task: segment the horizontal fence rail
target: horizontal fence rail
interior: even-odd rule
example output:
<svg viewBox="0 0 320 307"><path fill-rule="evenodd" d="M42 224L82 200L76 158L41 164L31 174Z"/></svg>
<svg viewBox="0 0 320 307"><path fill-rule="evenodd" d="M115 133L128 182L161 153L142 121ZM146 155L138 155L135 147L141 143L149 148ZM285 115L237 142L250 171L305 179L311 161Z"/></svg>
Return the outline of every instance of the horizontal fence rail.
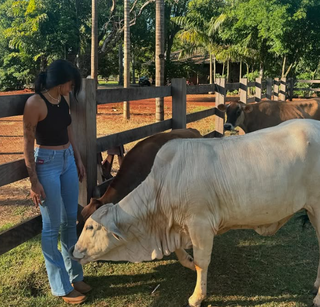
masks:
<svg viewBox="0 0 320 307"><path fill-rule="evenodd" d="M127 88L105 89L97 89L97 104L104 104L121 102L126 101L132 101L137 100L171 96L171 86L164 86L160 87L137 87Z"/></svg>
<svg viewBox="0 0 320 307"><path fill-rule="evenodd" d="M188 123L192 122L208 117L216 114L217 109L216 108L212 108L210 109L204 110L193 113L187 114L186 117L186 122ZM224 118L224 115L223 116Z"/></svg>
<svg viewBox="0 0 320 307"><path fill-rule="evenodd" d="M118 133L98 138L97 140L97 144L96 148L97 152L102 152L108 149L115 147L135 141L149 136L153 134L165 131L171 129L172 125L172 119L168 119L161 122L148 125L141 127L136 128Z"/></svg>
<svg viewBox="0 0 320 307"><path fill-rule="evenodd" d="M231 91L238 90L240 86L240 83L227 83L226 85L226 89L227 91Z"/></svg>
<svg viewBox="0 0 320 307"><path fill-rule="evenodd" d="M0 165L0 186L4 186L4 185L12 183L28 177L28 173L25 164L24 159L20 159L12 162L5 163Z"/></svg>
<svg viewBox="0 0 320 307"><path fill-rule="evenodd" d="M309 83L320 84L320 80L297 80L294 82L301 83Z"/></svg>
<svg viewBox="0 0 320 307"><path fill-rule="evenodd" d="M40 214L38 216L31 218L28 220L23 222L0 234L0 255L1 255L15 247L31 239L37 235L41 233L42 227L42 219Z"/></svg>
<svg viewBox="0 0 320 307"><path fill-rule="evenodd" d="M315 84L320 84L320 80L297 80L290 78L288 84L287 82L289 100L292 101L293 96L295 91L315 92L320 92L320 88L308 87L300 88L294 86L298 83Z"/></svg>
<svg viewBox="0 0 320 307"><path fill-rule="evenodd" d="M320 90L320 88L296 88L298 87L292 89L295 91L310 91L319 92Z"/></svg>
<svg viewBox="0 0 320 307"><path fill-rule="evenodd" d="M24 108L26 100L33 94L22 94L18 95L10 95L0 96L0 118L7 117L9 117L23 114L23 113Z"/></svg>
<svg viewBox="0 0 320 307"><path fill-rule="evenodd" d="M205 94L209 92L215 92L216 90L216 85L214 84L206 84L204 85L188 85L186 88L186 93L189 94Z"/></svg>

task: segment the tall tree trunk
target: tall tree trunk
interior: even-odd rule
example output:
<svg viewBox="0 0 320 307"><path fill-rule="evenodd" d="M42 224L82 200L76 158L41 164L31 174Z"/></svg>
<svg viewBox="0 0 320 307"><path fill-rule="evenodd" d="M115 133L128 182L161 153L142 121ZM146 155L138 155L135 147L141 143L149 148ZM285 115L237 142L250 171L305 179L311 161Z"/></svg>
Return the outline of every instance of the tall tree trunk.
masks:
<svg viewBox="0 0 320 307"><path fill-rule="evenodd" d="M166 63L165 67L169 67L169 65L171 62L171 52L173 44L174 36L175 35L169 35L167 38L167 40L164 49L166 46L166 50L165 52L166 56L165 63ZM165 69L164 76L167 77L168 77L168 74L166 70Z"/></svg>
<svg viewBox="0 0 320 307"><path fill-rule="evenodd" d="M97 86L98 64L98 18L97 13L98 15L97 4L97 0L92 0L92 22L91 51L91 78L95 80Z"/></svg>
<svg viewBox="0 0 320 307"><path fill-rule="evenodd" d="M156 0L156 38L155 63L156 77L156 81L155 86L163 86L164 84L164 26L164 0ZM156 98L156 121L158 122L164 120L164 98Z"/></svg>
<svg viewBox="0 0 320 307"><path fill-rule="evenodd" d="M213 82L213 77L212 79L213 75L213 66L212 68L213 64L212 59L212 55L210 52L210 74L209 79L210 77L210 82L208 83L212 84Z"/></svg>
<svg viewBox="0 0 320 307"><path fill-rule="evenodd" d="M285 74L286 59L286 56L284 56L283 60L282 69L281 78L284 78Z"/></svg>
<svg viewBox="0 0 320 307"><path fill-rule="evenodd" d="M213 80L215 84L216 78L216 58L214 54L213 63Z"/></svg>
<svg viewBox="0 0 320 307"><path fill-rule="evenodd" d="M263 64L264 63L260 62L259 77L262 78L263 78L264 73L264 69Z"/></svg>
<svg viewBox="0 0 320 307"><path fill-rule="evenodd" d="M120 42L118 51L119 63L119 76L118 85L122 85L124 84L123 75L123 53L122 42Z"/></svg>
<svg viewBox="0 0 320 307"><path fill-rule="evenodd" d="M242 61L240 61L240 65L239 74L239 83L242 77Z"/></svg>
<svg viewBox="0 0 320 307"><path fill-rule="evenodd" d="M248 79L249 69L249 65L250 64L246 63L246 75Z"/></svg>
<svg viewBox="0 0 320 307"><path fill-rule="evenodd" d="M80 68L80 54L81 48L80 43L81 45L80 38L80 30L78 14L79 14L79 0L75 0L75 4L76 18L76 24L78 37L77 48L77 52L75 61L75 65L76 65L79 70Z"/></svg>
<svg viewBox="0 0 320 307"><path fill-rule="evenodd" d="M133 52L132 54L132 83L135 84L136 84L136 80L135 67L135 57Z"/></svg>
<svg viewBox="0 0 320 307"><path fill-rule="evenodd" d="M128 0L124 0L124 88L129 88L130 86L130 21L129 17L130 13L130 1ZM124 101L123 106L123 116L126 120L130 118L130 105L129 101Z"/></svg>
<svg viewBox="0 0 320 307"><path fill-rule="evenodd" d="M295 63L291 63L286 72L284 75L285 79L293 66L294 64ZM313 78L314 80L314 77Z"/></svg>
<svg viewBox="0 0 320 307"><path fill-rule="evenodd" d="M225 62L223 62L222 71L222 78L224 76L225 68Z"/></svg>
<svg viewBox="0 0 320 307"><path fill-rule="evenodd" d="M230 70L230 60L227 60L227 82L229 82L229 78L230 72L229 74Z"/></svg>

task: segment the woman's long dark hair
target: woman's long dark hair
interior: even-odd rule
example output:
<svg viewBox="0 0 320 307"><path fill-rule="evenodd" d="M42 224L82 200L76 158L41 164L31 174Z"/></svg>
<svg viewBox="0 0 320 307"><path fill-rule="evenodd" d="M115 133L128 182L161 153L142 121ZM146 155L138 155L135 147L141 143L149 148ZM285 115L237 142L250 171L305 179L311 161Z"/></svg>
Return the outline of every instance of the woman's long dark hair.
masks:
<svg viewBox="0 0 320 307"><path fill-rule="evenodd" d="M70 81L73 81L74 86L73 93L76 98L79 93L81 88L81 75L78 69L71 63L65 60L60 60L55 61L51 63L45 71L40 73L36 79L35 84L35 93L39 93L45 90L49 90L54 87L58 86Z"/></svg>

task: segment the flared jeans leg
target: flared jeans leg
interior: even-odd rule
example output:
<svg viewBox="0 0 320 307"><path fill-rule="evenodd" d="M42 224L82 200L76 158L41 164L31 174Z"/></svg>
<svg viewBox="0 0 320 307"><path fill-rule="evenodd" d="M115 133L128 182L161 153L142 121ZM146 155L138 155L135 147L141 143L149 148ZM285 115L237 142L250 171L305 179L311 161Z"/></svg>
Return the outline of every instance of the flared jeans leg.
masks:
<svg viewBox="0 0 320 307"><path fill-rule="evenodd" d="M43 227L42 232L42 250L50 284L53 295L60 296L64 296L73 290L71 283L83 280L83 275L82 266L78 262L71 260L68 254L68 249L75 244L77 240L76 229L76 223L78 203L78 194L79 190L77 169L75 163L71 145L67 150L59 150L37 149L35 153L36 165L37 174L46 194L46 198L42 206L40 206ZM61 253L58 248L58 242L59 230L61 230Z"/></svg>

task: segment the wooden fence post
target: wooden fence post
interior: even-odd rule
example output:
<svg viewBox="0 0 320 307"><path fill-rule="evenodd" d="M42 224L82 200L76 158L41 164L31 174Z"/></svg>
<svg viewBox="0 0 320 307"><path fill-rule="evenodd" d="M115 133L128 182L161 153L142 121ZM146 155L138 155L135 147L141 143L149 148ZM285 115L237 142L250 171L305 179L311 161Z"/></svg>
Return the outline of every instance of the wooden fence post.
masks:
<svg viewBox="0 0 320 307"><path fill-rule="evenodd" d="M280 85L279 99L282 101L286 101L287 91L286 93L287 89L287 78L281 78Z"/></svg>
<svg viewBox="0 0 320 307"><path fill-rule="evenodd" d="M289 81L290 85L289 100L292 101L293 97L294 80L295 79L291 78L290 79Z"/></svg>
<svg viewBox="0 0 320 307"><path fill-rule="evenodd" d="M256 78L255 81L255 102L260 102L262 97L262 78Z"/></svg>
<svg viewBox="0 0 320 307"><path fill-rule="evenodd" d="M174 78L171 83L172 99L172 129L182 129L186 128L186 79L184 78Z"/></svg>
<svg viewBox="0 0 320 307"><path fill-rule="evenodd" d="M279 100L279 78L274 78L274 100L277 101Z"/></svg>
<svg viewBox="0 0 320 307"><path fill-rule="evenodd" d="M216 108L219 104L225 104L226 92L226 78L216 78L216 97L215 104ZM214 137L220 137L224 136L224 117L222 118L216 115L215 118L215 130Z"/></svg>
<svg viewBox="0 0 320 307"><path fill-rule="evenodd" d="M239 96L240 94L240 102L247 103L248 93L247 87L248 81L248 79L246 78L241 78L240 81Z"/></svg>
<svg viewBox="0 0 320 307"><path fill-rule="evenodd" d="M272 99L272 85L273 81L272 78L267 78L266 81L266 98L270 100Z"/></svg>
<svg viewBox="0 0 320 307"><path fill-rule="evenodd" d="M87 205L93 193L94 188L97 183L97 164L96 141L96 87L95 80L91 79L82 79L82 89L78 97L78 101L76 101L72 95L71 104L72 123L75 140L82 158L83 163L86 169L86 176L80 184L79 199L79 204L83 207Z"/></svg>

